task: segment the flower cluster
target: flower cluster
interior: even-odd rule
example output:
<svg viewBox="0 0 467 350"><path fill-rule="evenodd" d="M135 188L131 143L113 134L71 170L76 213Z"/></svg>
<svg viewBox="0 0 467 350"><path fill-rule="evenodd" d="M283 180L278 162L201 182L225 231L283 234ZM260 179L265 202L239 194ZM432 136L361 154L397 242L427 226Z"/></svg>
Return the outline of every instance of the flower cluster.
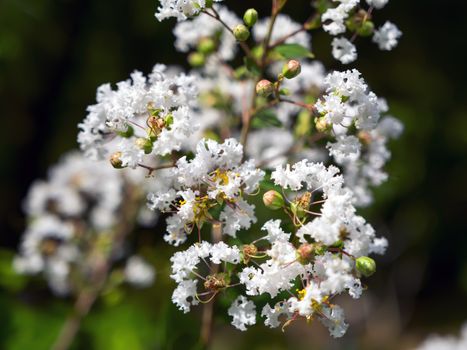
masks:
<svg viewBox="0 0 467 350"><path fill-rule="evenodd" d="M166 221L164 240L178 248L172 257L172 278L176 284L172 297L173 303L185 314L198 304L209 304L221 297L231 305L226 311L237 329L244 331L261 317L267 327L286 326L300 319L319 320L335 338L343 336L348 328L342 308L334 302L335 296L345 294L358 299L363 292L362 280L376 272L376 263L369 255L384 253L388 244L355 209L372 203L372 188L380 185L388 178L383 168L390 157L387 143L401 134L404 126L389 114L385 100L376 96L357 69L327 72L323 64L313 57L311 32L320 28L334 36L332 55L346 65L357 58L355 39L370 35L382 50L393 49L402 33L390 22L375 30L372 18L373 10L383 8L389 0L327 0L313 2L315 10L304 23L298 23L282 12L288 0L272 0L272 13L261 19L255 9L248 9L241 18L218 1L206 0L161 0L155 16L160 20L173 17L178 20L174 30L176 50L187 53L192 72L185 74L180 67L157 65L147 77L136 71L129 80L118 83L115 90L108 83L98 88L96 104L88 107L88 114L79 126L78 142L85 156L98 161L94 163L79 156L73 156L73 165L60 167L53 171L49 182L35 185L27 202L26 211L32 218L15 264L18 270L35 273L43 272L54 290L61 292L75 290L70 270L87 277L92 266L105 260L105 272L96 290L102 291L109 280L126 281L140 287L150 285L155 279L154 271L137 255L128 258L124 267L117 267L129 255L123 248L124 237L131 231L135 216L148 225L160 214ZM342 35L348 31L352 36L349 40ZM113 167L100 161L107 158Z"/></svg>
<svg viewBox="0 0 467 350"><path fill-rule="evenodd" d="M191 135L196 128L192 121L190 109L196 104L197 91L193 77L168 71L166 66L157 64L147 78L139 72L134 72L129 80L118 83L116 90L112 90L110 84L101 85L97 92L97 104L88 107L88 114L84 121L79 125L80 131L78 139L81 148L86 155L94 159L101 159L110 155L112 164L115 168L130 167L134 168L148 160L154 162L154 156L163 156L180 149L185 139Z"/></svg>
<svg viewBox="0 0 467 350"><path fill-rule="evenodd" d="M126 177L121 173L117 173L107 162L92 162L78 153L70 153L57 165L51 168L47 181L37 181L33 184L25 201L24 207L29 219L29 224L22 238L20 253L14 260L14 267L19 273L30 274L43 273L54 293L64 295L74 291L77 284L83 283L75 277L85 278L91 268L90 264L84 262L95 258L98 247L112 246L112 241L118 239L117 232L123 230L129 218L125 217L126 205L131 203L135 212L147 213L142 205L144 201L134 188L135 182L139 182L141 177ZM151 284L154 276L154 269L137 256L129 259L126 267L124 280L135 285L146 286ZM129 203L123 202L126 197ZM114 259L123 257L113 256Z"/></svg>
<svg viewBox="0 0 467 350"><path fill-rule="evenodd" d="M222 222L224 233L233 236L241 229L248 229L256 219L254 215L254 206L249 204L243 199L243 195L248 195L257 191L259 184L265 173L256 168L253 161L242 162L243 153L241 145L235 139L227 139L222 145L212 140L202 140L197 144L195 157L188 161L186 157L180 158L173 169L167 170L167 176L174 180L170 187L163 188L148 196L150 209L160 209L164 212L175 212L167 220L167 233L164 239L174 245L182 244L194 227L201 229L203 223L208 222L214 223L218 221ZM224 206L217 219L209 212L220 206Z"/></svg>
<svg viewBox="0 0 467 350"><path fill-rule="evenodd" d="M382 27L376 29L372 20L372 14L374 9L382 9L389 0L373 1L375 0L366 0L366 4L370 7L366 9L360 4L361 0L333 0L333 4L321 15L321 20L325 31L334 36L344 34L348 29L352 34L350 40L343 36L335 37L332 42L332 53L334 58L345 64L349 64L357 59L357 51L354 43L355 39L359 36L363 37L372 36L372 41L376 43L380 49L388 51L393 49L397 44L399 38L402 34L396 26L390 22L386 22Z"/></svg>

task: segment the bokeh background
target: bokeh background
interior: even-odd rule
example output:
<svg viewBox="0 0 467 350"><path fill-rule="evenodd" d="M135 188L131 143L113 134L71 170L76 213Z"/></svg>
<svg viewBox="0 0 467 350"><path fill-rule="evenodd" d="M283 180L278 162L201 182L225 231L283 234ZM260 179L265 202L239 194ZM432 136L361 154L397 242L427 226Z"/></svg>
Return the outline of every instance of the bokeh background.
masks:
<svg viewBox="0 0 467 350"><path fill-rule="evenodd" d="M391 180L376 191L376 205L362 212L380 233L390 240L389 253L377 260L379 272L368 281L369 291L357 302L345 298L341 300L351 325L348 334L341 340L331 340L319 323L291 325L285 333L258 325L243 334L226 325L222 316L215 322L214 349L411 349L430 332L456 333L467 316L467 22L467 2L460 0L391 0L385 9L376 12L375 21L381 24L386 18L397 24L405 32L398 48L384 54L367 40L358 41L359 60L356 65L377 94L388 98L392 113L404 122L406 129L401 139L391 145L393 158L388 167ZM174 21L157 22L153 15L157 5L156 0L2 0L0 4L0 166L1 170L0 195L1 234L0 239L0 349L48 349L69 310L71 300L55 300L43 285L29 282L14 275L11 270L11 259L25 224L20 203L33 179L46 176L47 168L58 160L61 154L76 147L77 124L85 115L86 106L95 102L95 88L103 82L116 82L127 78L134 68L148 73L155 62L185 64L185 58L173 49L171 31ZM174 252L161 241L161 229L141 233L142 240L154 243L154 248L146 247L145 256L150 256L158 271L157 283L148 290L128 290L102 299L84 323L73 349L190 349L196 346L200 325L198 312L183 315L169 302L173 284L168 279L168 257ZM330 58L330 38L326 34L313 37L313 52L331 68L343 69ZM238 14L249 7L256 7L261 14L269 13L268 0L226 1ZM305 20L310 10L309 1L290 0L285 10L298 20Z"/></svg>

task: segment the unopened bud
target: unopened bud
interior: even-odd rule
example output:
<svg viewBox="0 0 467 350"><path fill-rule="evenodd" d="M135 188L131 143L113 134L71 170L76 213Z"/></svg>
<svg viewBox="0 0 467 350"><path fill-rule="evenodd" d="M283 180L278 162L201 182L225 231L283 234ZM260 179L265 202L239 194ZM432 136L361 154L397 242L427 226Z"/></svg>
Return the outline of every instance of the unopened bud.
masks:
<svg viewBox="0 0 467 350"><path fill-rule="evenodd" d="M234 27L233 32L236 39L241 42L245 41L249 38L250 34L250 32L248 28L244 25L243 24L239 24Z"/></svg>
<svg viewBox="0 0 467 350"><path fill-rule="evenodd" d="M118 132L118 135L124 138L129 138L133 136L134 134L134 130L132 126L128 125L126 131L122 131Z"/></svg>
<svg viewBox="0 0 467 350"><path fill-rule="evenodd" d="M283 76L288 79L292 79L299 75L301 71L301 65L299 61L295 60L291 60L284 64L282 71Z"/></svg>
<svg viewBox="0 0 467 350"><path fill-rule="evenodd" d="M136 139L135 143L137 147L145 152L145 154L148 154L152 152L153 144L151 140L147 138L139 138L137 139Z"/></svg>
<svg viewBox="0 0 467 350"><path fill-rule="evenodd" d="M374 30L374 23L371 21L366 20L366 21L363 22L359 28L358 26L357 33L361 36L362 36L366 37L372 35Z"/></svg>
<svg viewBox="0 0 467 350"><path fill-rule="evenodd" d="M366 131L360 131L357 136L358 136L359 141L364 145L368 145L371 144L372 140L372 137L370 133Z"/></svg>
<svg viewBox="0 0 467 350"><path fill-rule="evenodd" d="M356 268L363 276L368 277L375 273L376 269L376 264L375 262L372 258L364 256L356 259Z"/></svg>
<svg viewBox="0 0 467 350"><path fill-rule="evenodd" d="M323 133L328 131L330 126L326 120L326 118L324 117L320 117L315 120L315 125L318 132L323 132Z"/></svg>
<svg viewBox="0 0 467 350"><path fill-rule="evenodd" d="M196 52L192 52L188 57L188 61L191 66L195 67L199 67L204 65L205 61L205 57L202 53Z"/></svg>
<svg viewBox="0 0 467 350"><path fill-rule="evenodd" d="M110 160L111 165L116 169L121 169L124 167L121 159L122 153L120 152L115 152L115 153L111 155Z"/></svg>
<svg viewBox="0 0 467 350"><path fill-rule="evenodd" d="M265 97L271 95L274 90L274 86L273 83L268 80L264 79L260 81L259 81L256 86L256 91L258 95Z"/></svg>
<svg viewBox="0 0 467 350"><path fill-rule="evenodd" d="M278 192L274 190L270 190L263 195L263 202L266 207L272 210L276 210L282 208L285 204L283 196Z"/></svg>
<svg viewBox="0 0 467 350"><path fill-rule="evenodd" d="M209 38L202 38L199 42L197 48L199 52L206 55L207 54L209 54L215 51L216 47L216 45L213 39Z"/></svg>
<svg viewBox="0 0 467 350"><path fill-rule="evenodd" d="M313 244L305 243L301 245L300 245L296 252L297 258L297 259L300 263L304 265L312 261L314 254L314 248Z"/></svg>
<svg viewBox="0 0 467 350"><path fill-rule="evenodd" d="M244 14L243 18L244 22L247 26L251 28L253 26L254 26L257 21L258 17L258 13L255 9L251 8L244 13Z"/></svg>

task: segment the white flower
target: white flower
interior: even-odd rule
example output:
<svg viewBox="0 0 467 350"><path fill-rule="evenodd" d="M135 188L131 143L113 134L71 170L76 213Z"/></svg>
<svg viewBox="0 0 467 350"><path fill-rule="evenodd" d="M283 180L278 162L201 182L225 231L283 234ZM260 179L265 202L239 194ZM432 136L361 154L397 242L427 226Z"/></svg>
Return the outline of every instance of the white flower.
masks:
<svg viewBox="0 0 467 350"><path fill-rule="evenodd" d="M346 29L345 24L345 20L348 16L350 11L358 4L359 0L335 0L335 2L339 1L341 3L335 8L330 8L323 14L321 18L323 25L323 29L332 35L337 35L345 32Z"/></svg>
<svg viewBox="0 0 467 350"><path fill-rule="evenodd" d="M402 33L397 27L397 26L390 22L386 22L384 25L375 31L372 40L378 45L381 50L389 51L396 47L398 43L398 39L401 37Z"/></svg>
<svg viewBox="0 0 467 350"><path fill-rule="evenodd" d="M262 228L263 231L267 231L268 235L265 238L270 241L269 242L273 243L277 241L289 241L291 235L290 233L286 233L282 230L280 226L281 222L280 220L270 220L264 224Z"/></svg>
<svg viewBox="0 0 467 350"><path fill-rule="evenodd" d="M234 326L239 330L246 331L246 325L254 325L256 322L256 308L254 303L243 296L239 296L232 304L228 310L228 315L233 317L232 324Z"/></svg>
<svg viewBox="0 0 467 350"><path fill-rule="evenodd" d="M462 327L459 337L451 335L442 336L434 334L430 335L425 341L416 348L416 350L462 350L467 349L467 322Z"/></svg>
<svg viewBox="0 0 467 350"><path fill-rule="evenodd" d="M346 162L353 162L360 158L361 144L356 136L338 136L336 143L328 143L327 147L329 150L329 154L334 157L335 161L339 164Z"/></svg>
<svg viewBox="0 0 467 350"><path fill-rule="evenodd" d="M154 280L155 274L154 268L145 261L145 260L138 256L131 256L127 261L124 271L125 280L129 283L134 285L138 287L147 287L153 284Z"/></svg>
<svg viewBox="0 0 467 350"><path fill-rule="evenodd" d="M345 64L351 63L357 59L357 53L355 45L347 39L343 37L338 38L334 38L332 42L332 53L334 58Z"/></svg>
<svg viewBox="0 0 467 350"><path fill-rule="evenodd" d="M367 4L374 7L374 8L379 9L383 8L388 2L390 0L366 0Z"/></svg>
<svg viewBox="0 0 467 350"><path fill-rule="evenodd" d="M335 338L339 338L343 336L346 332L349 324L345 323L344 317L345 317L343 309L337 305L332 305L331 307L325 306L322 308L322 312L323 316L319 318L322 324L328 328L331 335Z"/></svg>
<svg viewBox="0 0 467 350"><path fill-rule="evenodd" d="M282 301L275 304L274 308L271 308L269 304L267 304L262 308L261 316L265 317L265 322L264 320L265 325L271 328L275 328L280 325L279 316L285 315L287 320L289 318L293 315L289 310L289 303L286 301Z"/></svg>
<svg viewBox="0 0 467 350"><path fill-rule="evenodd" d="M185 313L190 312L190 305L196 305L200 302L196 298L197 291L196 293L197 280L185 280L180 282L173 292L172 296L172 300L174 304L178 306L179 309Z"/></svg>
<svg viewBox="0 0 467 350"><path fill-rule="evenodd" d="M184 20L199 13L206 5L206 0L160 0L160 6L158 7L158 11L155 15L158 20L161 21L167 18L174 17L179 21ZM213 0L216 2L220 2L223 0Z"/></svg>

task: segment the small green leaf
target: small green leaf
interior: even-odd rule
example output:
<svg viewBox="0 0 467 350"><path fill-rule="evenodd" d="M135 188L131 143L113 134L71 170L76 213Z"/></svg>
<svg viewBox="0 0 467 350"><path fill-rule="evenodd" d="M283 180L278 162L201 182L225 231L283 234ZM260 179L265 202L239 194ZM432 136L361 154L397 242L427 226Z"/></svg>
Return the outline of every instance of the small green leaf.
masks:
<svg viewBox="0 0 467 350"><path fill-rule="evenodd" d="M314 58L314 55L308 49L301 45L297 44L283 44L274 48L274 52L275 52L279 54L285 59L310 58Z"/></svg>
<svg viewBox="0 0 467 350"><path fill-rule="evenodd" d="M282 124L279 120L274 112L270 110L265 110L260 112L253 117L252 123L252 127L257 129L269 127L278 127L282 126Z"/></svg>

